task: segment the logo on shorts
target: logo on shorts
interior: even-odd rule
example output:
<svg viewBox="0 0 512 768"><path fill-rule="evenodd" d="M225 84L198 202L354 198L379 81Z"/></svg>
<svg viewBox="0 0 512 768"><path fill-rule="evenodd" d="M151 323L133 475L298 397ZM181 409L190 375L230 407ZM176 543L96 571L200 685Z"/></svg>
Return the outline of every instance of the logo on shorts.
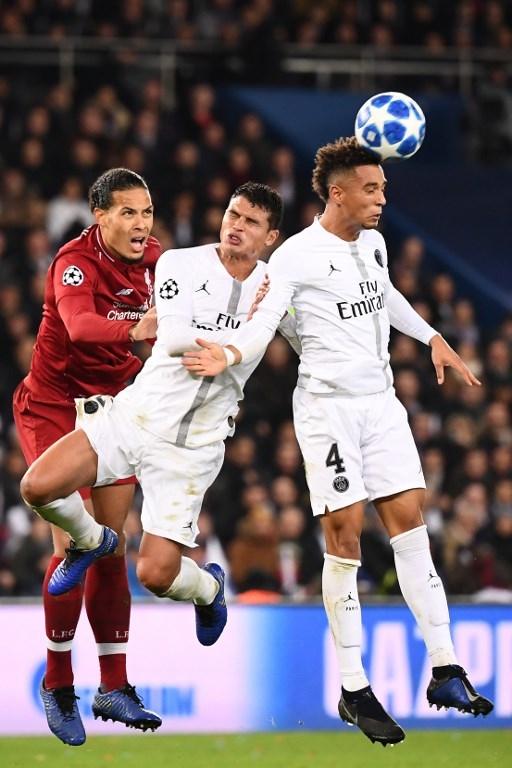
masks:
<svg viewBox="0 0 512 768"><path fill-rule="evenodd" d="M82 271L76 265L71 265L64 270L62 277L62 284L68 286L78 286L82 284L84 280L84 275Z"/></svg>
<svg viewBox="0 0 512 768"><path fill-rule="evenodd" d="M339 475L334 478L333 483L333 488L337 491L341 493L345 492L349 487L349 481L344 475Z"/></svg>
<svg viewBox="0 0 512 768"><path fill-rule="evenodd" d="M382 269L384 265L383 262L383 258L381 253L379 249L374 250L374 256L377 263Z"/></svg>
<svg viewBox="0 0 512 768"><path fill-rule="evenodd" d="M174 279L168 278L161 286L159 292L160 297L166 300L171 299L178 295L179 291L178 285Z"/></svg>

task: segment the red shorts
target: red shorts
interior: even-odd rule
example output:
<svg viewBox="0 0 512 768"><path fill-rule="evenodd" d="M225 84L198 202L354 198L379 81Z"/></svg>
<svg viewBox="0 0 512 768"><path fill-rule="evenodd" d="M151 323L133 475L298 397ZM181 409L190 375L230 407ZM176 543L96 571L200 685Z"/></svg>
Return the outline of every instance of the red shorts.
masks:
<svg viewBox="0 0 512 768"><path fill-rule="evenodd" d="M64 401L48 401L34 400L31 393L22 381L15 390L13 398L13 413L19 441L25 460L29 466L49 447L62 437L75 429L76 412L74 402ZM133 484L137 482L134 476L119 480L114 484ZM90 498L90 488L84 488L79 490L83 499Z"/></svg>

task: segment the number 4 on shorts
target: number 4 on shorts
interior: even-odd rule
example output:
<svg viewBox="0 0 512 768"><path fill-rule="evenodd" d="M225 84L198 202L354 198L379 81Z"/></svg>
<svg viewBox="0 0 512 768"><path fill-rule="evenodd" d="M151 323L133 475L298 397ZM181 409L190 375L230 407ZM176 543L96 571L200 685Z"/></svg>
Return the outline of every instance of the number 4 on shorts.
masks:
<svg viewBox="0 0 512 768"><path fill-rule="evenodd" d="M326 467L334 467L337 474L347 471L343 460L339 453L339 451L337 443L333 443L331 446L326 459Z"/></svg>

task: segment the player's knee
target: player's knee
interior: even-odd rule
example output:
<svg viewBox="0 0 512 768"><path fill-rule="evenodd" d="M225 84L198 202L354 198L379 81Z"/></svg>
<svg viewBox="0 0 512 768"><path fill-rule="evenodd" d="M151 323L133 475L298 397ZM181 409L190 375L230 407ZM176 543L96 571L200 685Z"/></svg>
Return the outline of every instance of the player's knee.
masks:
<svg viewBox="0 0 512 768"><path fill-rule="evenodd" d="M360 538L355 532L341 531L337 531L332 533L326 543L328 553L344 559L360 560L361 555L360 542Z"/></svg>
<svg viewBox="0 0 512 768"><path fill-rule="evenodd" d="M148 558L139 558L136 571L137 576L141 584L147 589L156 595L159 596L168 590L173 580L167 573L167 569L160 568L157 564L153 562Z"/></svg>
<svg viewBox="0 0 512 768"><path fill-rule="evenodd" d="M41 474L35 469L31 467L27 471L21 480L20 487L21 494L24 500L31 506L40 506L48 503L51 499L48 494L48 489Z"/></svg>

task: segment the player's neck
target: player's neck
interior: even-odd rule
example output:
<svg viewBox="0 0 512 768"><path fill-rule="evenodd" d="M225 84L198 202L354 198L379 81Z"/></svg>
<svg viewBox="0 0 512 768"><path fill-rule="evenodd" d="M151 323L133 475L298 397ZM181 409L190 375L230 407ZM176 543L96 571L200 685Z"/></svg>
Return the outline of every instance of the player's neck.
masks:
<svg viewBox="0 0 512 768"><path fill-rule="evenodd" d="M245 280L253 271L258 260L254 257L238 254L234 254L224 249L217 248L217 252L220 262L229 274L235 279L241 282Z"/></svg>
<svg viewBox="0 0 512 768"><path fill-rule="evenodd" d="M346 220L341 220L338 208L334 209L329 206L327 206L323 213L319 218L319 222L324 229L334 235L345 241L350 242L357 240L361 231L361 227L353 222Z"/></svg>

